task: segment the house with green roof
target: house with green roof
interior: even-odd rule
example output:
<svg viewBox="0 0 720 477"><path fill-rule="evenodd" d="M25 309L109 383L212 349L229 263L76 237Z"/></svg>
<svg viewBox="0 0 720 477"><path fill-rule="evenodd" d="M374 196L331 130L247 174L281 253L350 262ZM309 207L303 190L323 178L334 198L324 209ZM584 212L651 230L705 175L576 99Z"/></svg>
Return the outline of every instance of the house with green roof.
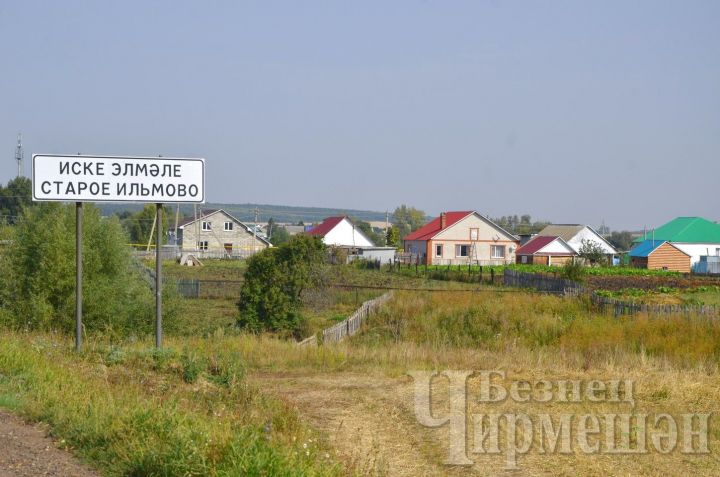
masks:
<svg viewBox="0 0 720 477"><path fill-rule="evenodd" d="M720 256L720 224L711 221L700 217L679 217L655 229L647 232L642 236L635 239L634 243L639 244L647 240L660 241L666 241L687 254L691 257L691 263L693 267L699 262L701 256Z"/></svg>

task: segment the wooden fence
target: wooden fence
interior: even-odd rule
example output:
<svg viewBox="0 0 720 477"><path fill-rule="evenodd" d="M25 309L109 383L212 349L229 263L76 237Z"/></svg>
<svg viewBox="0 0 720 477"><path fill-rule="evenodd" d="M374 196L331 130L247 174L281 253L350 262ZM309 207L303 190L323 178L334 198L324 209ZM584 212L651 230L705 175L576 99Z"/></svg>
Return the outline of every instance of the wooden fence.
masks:
<svg viewBox="0 0 720 477"><path fill-rule="evenodd" d="M325 329L320 333L323 344L334 343L341 341L346 337L356 334L360 329L362 325L376 309L389 300L392 296L393 291L389 291L381 296L363 303L354 313L344 320L330 327ZM314 335L298 343L299 346L318 345L318 336Z"/></svg>
<svg viewBox="0 0 720 477"><path fill-rule="evenodd" d="M525 288L532 288L539 291L577 296L584 293L585 289L578 283L567 279L552 277L546 275L521 272L509 269L505 269L503 273L503 282L505 286Z"/></svg>
<svg viewBox="0 0 720 477"><path fill-rule="evenodd" d="M595 291L588 290L576 282L570 280L539 274L534 274L504 269L504 285L525 288L532 288L537 290L565 295L576 296L587 295L594 306L603 311L612 310L615 317L619 316L640 313L645 313L653 315L694 314L713 316L720 316L720 307L709 305L661 305L630 302L598 295Z"/></svg>
<svg viewBox="0 0 720 477"><path fill-rule="evenodd" d="M595 306L604 311L609 309L612 310L615 316L627 315L637 313L644 313L661 315L680 314L695 314L713 316L720 316L720 307L709 305L675 305L669 304L665 305L659 304L648 304L632 302L628 302L598 295L593 291L590 295L590 300Z"/></svg>

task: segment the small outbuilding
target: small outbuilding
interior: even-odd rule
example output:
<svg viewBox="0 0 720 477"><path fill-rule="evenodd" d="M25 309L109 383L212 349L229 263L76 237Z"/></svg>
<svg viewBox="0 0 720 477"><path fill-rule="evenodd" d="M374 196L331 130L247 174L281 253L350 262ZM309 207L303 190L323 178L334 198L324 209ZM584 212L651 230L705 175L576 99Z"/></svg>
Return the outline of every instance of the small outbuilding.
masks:
<svg viewBox="0 0 720 477"><path fill-rule="evenodd" d="M520 247L516 252L516 263L520 264L553 265L563 265L577 255L573 248L559 236L536 236Z"/></svg>
<svg viewBox="0 0 720 477"><path fill-rule="evenodd" d="M690 273L691 269L691 256L679 248L667 241L659 240L647 240L640 243L629 252L630 262L631 266L638 268L655 269L671 271L675 271L683 273Z"/></svg>

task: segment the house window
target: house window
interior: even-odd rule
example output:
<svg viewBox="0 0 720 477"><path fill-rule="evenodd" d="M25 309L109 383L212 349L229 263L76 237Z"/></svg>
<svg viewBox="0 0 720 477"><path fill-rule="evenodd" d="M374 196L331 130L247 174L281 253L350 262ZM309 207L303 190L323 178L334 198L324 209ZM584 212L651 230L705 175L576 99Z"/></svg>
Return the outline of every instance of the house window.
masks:
<svg viewBox="0 0 720 477"><path fill-rule="evenodd" d="M492 248L491 253L491 258L505 258L505 246L494 245L490 248Z"/></svg>
<svg viewBox="0 0 720 477"><path fill-rule="evenodd" d="M205 231L210 231L211 229L211 222L207 221L203 221L202 224L202 230Z"/></svg>
<svg viewBox="0 0 720 477"><path fill-rule="evenodd" d="M224 230L227 231L232 231L233 229L233 222L224 222Z"/></svg>
<svg viewBox="0 0 720 477"><path fill-rule="evenodd" d="M197 249L201 251L207 251L208 249L208 241L198 241L197 244Z"/></svg>
<svg viewBox="0 0 720 477"><path fill-rule="evenodd" d="M443 251L443 245L441 244L435 246L435 256L438 257L442 257Z"/></svg>
<svg viewBox="0 0 720 477"><path fill-rule="evenodd" d="M521 256L521 263L523 264L527 264L528 260L528 257L526 255L522 255L524 256Z"/></svg>
<svg viewBox="0 0 720 477"><path fill-rule="evenodd" d="M716 248L716 256L720 256L720 248Z"/></svg>
<svg viewBox="0 0 720 477"><path fill-rule="evenodd" d="M475 228L471 228L470 231L470 240L475 241L477 241L479 236L479 229Z"/></svg>
<svg viewBox="0 0 720 477"><path fill-rule="evenodd" d="M455 252L456 257L468 257L469 246L467 245L456 245L456 254Z"/></svg>

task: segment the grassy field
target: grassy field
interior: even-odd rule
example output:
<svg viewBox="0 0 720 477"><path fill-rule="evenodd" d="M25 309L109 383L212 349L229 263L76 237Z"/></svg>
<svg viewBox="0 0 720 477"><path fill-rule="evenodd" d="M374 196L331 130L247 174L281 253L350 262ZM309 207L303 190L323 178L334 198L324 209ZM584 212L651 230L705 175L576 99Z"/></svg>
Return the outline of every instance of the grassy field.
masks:
<svg viewBox="0 0 720 477"><path fill-rule="evenodd" d="M70 338L55 334L2 331L0 353L0 405L34 420L47 422L60 443L108 475L358 475L399 476L484 474L490 468L503 473L504 456L472 453L472 435L467 443L474 465L467 467L443 466L449 440L447 426L435 429L419 425L414 413L413 381L407 373L414 370L503 370L507 376L496 382L509 386L512 380L633 380L634 404L539 402L520 403L509 399L492 405L468 401L468 412L487 412L540 414L637 412L678 416L684 412L717 412L720 399L720 320L716 317L638 315L619 319L593 311L584 300L546 295L348 267L334 267L327 272L330 281L372 289L334 288L306 297L306 308L316 329L344 318L361 302L383 292L382 287L424 289L434 291L395 291L395 297L371 319L359 335L333 346L305 347L269 336L243 334L233 326L236 318L235 297L180 300L181 318L175 328L168 329L163 351L151 349L151 336L130 342L89 335L84 353L74 354ZM636 455L570 454L541 454L534 448L519 458L519 469L507 475L720 475L720 462L715 451L720 443L720 428L713 413L708 434L710 454L654 453ZM212 279L239 272L240 264L218 262L201 269L186 269ZM444 380L433 383L432 403L438 416L447 410L448 393ZM471 396L478 394L478 381L470 379L467 389ZM692 293L717 293L715 289Z"/></svg>

